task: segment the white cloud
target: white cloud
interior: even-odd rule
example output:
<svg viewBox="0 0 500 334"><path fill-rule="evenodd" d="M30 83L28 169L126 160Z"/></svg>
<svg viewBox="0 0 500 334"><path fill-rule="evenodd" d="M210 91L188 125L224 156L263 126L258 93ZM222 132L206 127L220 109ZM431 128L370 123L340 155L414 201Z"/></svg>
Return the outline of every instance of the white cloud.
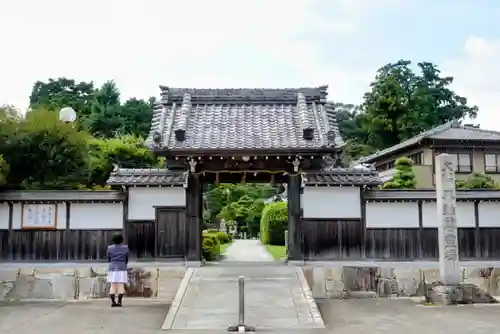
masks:
<svg viewBox="0 0 500 334"><path fill-rule="evenodd" d="M62 76L88 81L93 80L98 84L113 78L125 97L135 96L144 97L158 94L158 84L199 87L284 87L308 85L331 84L334 98L352 100L358 98L373 74L362 69L356 72L320 61L318 45L309 36L320 34L348 34L355 30L361 12L369 10L366 0L332 0L326 8L323 1L305 0L215 0L211 1L189 0L180 1L150 0L137 1L103 0L69 1L63 0L19 0L0 2L0 39L3 43L0 58L0 103L11 103L23 108L27 106L32 85L35 81Z"/></svg>
<svg viewBox="0 0 500 334"><path fill-rule="evenodd" d="M500 40L491 40L479 37L470 37L465 43L463 50L459 57L448 62L445 66L443 72L452 76L455 78L453 86L458 93L468 98L469 102L479 107L479 113L477 121L484 128L500 130L500 117L499 113L500 101Z"/></svg>

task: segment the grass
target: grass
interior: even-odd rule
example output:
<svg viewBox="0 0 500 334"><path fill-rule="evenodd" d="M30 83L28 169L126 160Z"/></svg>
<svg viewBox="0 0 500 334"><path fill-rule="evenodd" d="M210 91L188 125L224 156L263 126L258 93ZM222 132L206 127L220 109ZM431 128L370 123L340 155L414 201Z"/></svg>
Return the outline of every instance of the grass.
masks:
<svg viewBox="0 0 500 334"><path fill-rule="evenodd" d="M224 254L227 249L232 243L230 242L223 244L220 245L220 253L223 254Z"/></svg>
<svg viewBox="0 0 500 334"><path fill-rule="evenodd" d="M286 256L286 248L285 246L273 245L265 245L266 249L272 256L275 260L277 260L284 259Z"/></svg>

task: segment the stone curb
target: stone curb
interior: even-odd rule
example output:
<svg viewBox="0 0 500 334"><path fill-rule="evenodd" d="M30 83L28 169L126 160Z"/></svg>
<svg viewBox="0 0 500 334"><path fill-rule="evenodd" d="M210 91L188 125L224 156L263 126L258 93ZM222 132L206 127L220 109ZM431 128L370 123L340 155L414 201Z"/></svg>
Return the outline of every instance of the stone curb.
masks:
<svg viewBox="0 0 500 334"><path fill-rule="evenodd" d="M163 330L171 330L177 314L179 310L186 292L195 270L194 268L189 268L186 272L182 280L176 295L172 303L168 313L161 328Z"/></svg>
<svg viewBox="0 0 500 334"><path fill-rule="evenodd" d="M309 311L314 322L314 326L308 327L309 328L316 328L320 329L326 328L323 319L315 301L311 290L304 274L303 270L297 267L295 271L303 294L306 301L308 305Z"/></svg>

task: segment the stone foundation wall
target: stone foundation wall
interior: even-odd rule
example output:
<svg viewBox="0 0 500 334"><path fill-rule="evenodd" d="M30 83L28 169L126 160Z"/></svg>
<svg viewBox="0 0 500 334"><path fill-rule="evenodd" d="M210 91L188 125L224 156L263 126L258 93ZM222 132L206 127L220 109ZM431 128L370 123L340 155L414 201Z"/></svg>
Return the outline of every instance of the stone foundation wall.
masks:
<svg viewBox="0 0 500 334"><path fill-rule="evenodd" d="M107 298L109 287L107 280L107 266L95 266L85 268L54 268L46 267L42 268L0 269L0 301L35 300L76 300L102 298ZM153 267L134 267L129 269L129 282L126 287L126 297L159 298L167 302L173 300L185 272L185 267L167 267L163 268Z"/></svg>
<svg viewBox="0 0 500 334"><path fill-rule="evenodd" d="M377 296L381 297L396 296L425 296L428 288L434 283L439 282L439 268L427 268L423 269L395 266L393 267L351 267L347 266L341 267L304 267L303 270L315 298L340 298ZM475 285L492 296L500 296L500 268L487 267L483 268L461 268L461 275L462 283Z"/></svg>

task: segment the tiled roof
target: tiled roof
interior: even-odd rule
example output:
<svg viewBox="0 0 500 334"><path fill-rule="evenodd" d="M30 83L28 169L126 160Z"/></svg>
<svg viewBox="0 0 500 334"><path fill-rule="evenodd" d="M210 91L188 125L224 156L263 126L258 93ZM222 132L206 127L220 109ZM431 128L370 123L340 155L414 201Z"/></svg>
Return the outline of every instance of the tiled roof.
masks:
<svg viewBox="0 0 500 334"><path fill-rule="evenodd" d="M366 200L436 200L436 191L433 189L393 189L389 190L371 190L366 192L364 196ZM458 190L457 188L456 195L457 200L481 200L485 201L492 200L500 201L500 190L487 189L469 190Z"/></svg>
<svg viewBox="0 0 500 334"><path fill-rule="evenodd" d="M382 182L377 172L371 171L367 171L349 168L333 168L321 171L304 173L303 177L303 181L305 185L325 186L330 185L359 185L376 186L381 184Z"/></svg>
<svg viewBox="0 0 500 334"><path fill-rule="evenodd" d="M108 185L117 186L182 186L186 183L187 174L183 171L173 171L166 169L119 169L112 172L107 182Z"/></svg>
<svg viewBox="0 0 500 334"><path fill-rule="evenodd" d="M125 199L125 194L119 191L101 190L66 190L62 191L58 190L29 190L27 191L4 191L0 192L0 201L10 201L14 202L31 201L121 201Z"/></svg>
<svg viewBox="0 0 500 334"><path fill-rule="evenodd" d="M159 104L155 107L150 134L146 141L147 146L155 149L172 150L291 150L297 151L333 147L340 147L344 144L338 130L335 111L332 104L326 102L327 86L314 88L280 89L195 89L162 87L162 98ZM310 140L306 134L311 134Z"/></svg>
<svg viewBox="0 0 500 334"><path fill-rule="evenodd" d="M476 127L460 125L458 121L452 121L424 132L412 138L393 146L362 158L352 164L371 163L376 159L417 144L424 139L444 140L483 141L500 141L500 132L482 129Z"/></svg>
<svg viewBox="0 0 500 334"><path fill-rule="evenodd" d="M298 93L303 93L309 103L313 101L321 103L326 102L328 86L276 89L258 89L241 88L219 89L176 88L165 86L160 86L161 92L162 102L171 103L175 102L182 103L183 98L186 93L190 94L192 102L217 103L237 102L240 103L260 103L264 102L283 103L292 103L296 102Z"/></svg>

